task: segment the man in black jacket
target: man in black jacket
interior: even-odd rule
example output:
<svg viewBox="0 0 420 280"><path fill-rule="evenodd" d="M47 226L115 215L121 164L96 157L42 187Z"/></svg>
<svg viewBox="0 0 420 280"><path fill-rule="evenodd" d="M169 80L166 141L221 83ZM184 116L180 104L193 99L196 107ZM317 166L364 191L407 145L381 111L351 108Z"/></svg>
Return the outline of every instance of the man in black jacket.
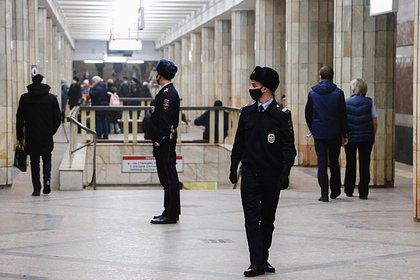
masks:
<svg viewBox="0 0 420 280"><path fill-rule="evenodd" d="M179 218L181 212L180 207L180 195L178 175L176 169L176 153L175 149L177 136L176 132L179 122L179 117L180 101L178 93L171 81L177 72L177 68L173 62L163 59L157 64L157 81L162 87L152 103L154 109L151 115L151 136L153 144L153 154L156 160L157 169L160 182L164 189L164 210L161 215L152 217L151 224L176 224Z"/></svg>
<svg viewBox="0 0 420 280"><path fill-rule="evenodd" d="M243 108L240 117L231 156L230 180L233 184L238 181L237 170L240 161L242 165L241 196L245 219L245 225L250 255L250 267L244 273L244 277L253 277L269 272L275 272L275 268L270 265L268 261L270 248L274 229L275 214L281 190L288 188L290 170L293 165L296 154L294 143L294 136L291 113L288 109L277 103L274 97L274 93L279 84L279 77L276 71L268 67L257 66L250 76L251 81L249 91L251 96L256 102Z"/></svg>
<svg viewBox="0 0 420 280"><path fill-rule="evenodd" d="M223 130L224 134L223 138L219 139L218 135L219 133L219 110L214 110L215 115L214 116L215 135L214 139L215 143L223 143L224 138L227 136L228 126L228 113L224 111L223 122L224 122L223 127L224 125ZM199 126L203 126L206 128L205 129L203 133L203 140L209 140L210 138L210 110L208 110L205 112L200 116L194 120L194 124ZM214 103L214 107L222 107L223 105L222 101L218 100L217 99Z"/></svg>
<svg viewBox="0 0 420 280"><path fill-rule="evenodd" d="M27 86L28 93L23 94L20 98L16 118L17 118L16 127L17 141L22 145L24 141L25 152L30 156L33 190L32 196L40 196L41 185L40 180L40 157L42 157L43 163L43 193L47 194L51 192L51 155L53 148L53 136L59 128L61 119L59 105L57 99L54 95L49 93L50 86L46 84L45 78L39 73L32 78L33 83Z"/></svg>

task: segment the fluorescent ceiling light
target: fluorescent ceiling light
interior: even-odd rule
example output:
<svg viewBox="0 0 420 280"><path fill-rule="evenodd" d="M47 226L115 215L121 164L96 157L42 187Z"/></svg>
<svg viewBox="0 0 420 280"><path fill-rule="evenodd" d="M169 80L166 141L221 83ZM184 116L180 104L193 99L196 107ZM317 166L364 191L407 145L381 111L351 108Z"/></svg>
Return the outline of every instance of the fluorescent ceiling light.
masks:
<svg viewBox="0 0 420 280"><path fill-rule="evenodd" d="M130 64L143 64L144 62L144 60L128 60L127 63Z"/></svg>
<svg viewBox="0 0 420 280"><path fill-rule="evenodd" d="M120 51L130 51L130 50L134 51L141 50L142 48L142 44L141 40L127 39L111 39L109 42L109 50Z"/></svg>
<svg viewBox="0 0 420 280"><path fill-rule="evenodd" d="M104 61L102 60L84 60L84 63L89 64L93 64L104 63Z"/></svg>
<svg viewBox="0 0 420 280"><path fill-rule="evenodd" d="M104 57L104 61L107 63L125 63L127 61L126 57L110 56L105 55Z"/></svg>

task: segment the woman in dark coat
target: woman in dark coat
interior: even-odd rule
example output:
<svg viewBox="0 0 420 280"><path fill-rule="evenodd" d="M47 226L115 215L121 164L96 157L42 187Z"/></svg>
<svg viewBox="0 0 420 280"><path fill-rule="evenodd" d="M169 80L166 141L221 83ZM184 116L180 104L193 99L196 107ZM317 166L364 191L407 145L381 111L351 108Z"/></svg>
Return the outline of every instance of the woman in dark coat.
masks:
<svg viewBox="0 0 420 280"><path fill-rule="evenodd" d="M26 153L30 156L33 190L32 196L39 196L41 188L40 177L40 157L42 157L43 163L43 193L48 194L51 190L50 186L51 178L51 155L53 148L53 136L59 128L61 120L61 114L58 102L56 96L49 94L50 86L46 84L45 78L42 75L38 74L32 78L33 83L27 86L28 93L23 94L20 98L16 118L16 128L17 140L21 145L25 141L24 145Z"/></svg>
<svg viewBox="0 0 420 280"><path fill-rule="evenodd" d="M74 77L71 85L70 86L68 93L68 95L70 110L74 107L78 105L79 105L80 100L82 97L81 85L79 83L79 79L76 77Z"/></svg>

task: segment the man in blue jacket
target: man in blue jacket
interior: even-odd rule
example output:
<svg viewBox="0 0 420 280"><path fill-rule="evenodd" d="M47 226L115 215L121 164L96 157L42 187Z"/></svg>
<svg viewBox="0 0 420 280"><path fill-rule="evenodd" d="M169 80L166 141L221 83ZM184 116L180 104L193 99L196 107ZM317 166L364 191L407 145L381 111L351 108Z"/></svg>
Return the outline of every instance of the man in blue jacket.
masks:
<svg viewBox="0 0 420 280"><path fill-rule="evenodd" d="M346 145L348 141L348 135L345 100L343 91L332 82L334 73L332 68L328 66L324 66L319 70L320 81L310 89L305 110L305 119L314 139L318 165L318 180L321 190L321 196L318 201L328 202L329 186L331 190L330 199L336 199L341 193L341 181L339 159L341 145ZM328 180L328 165L330 168L331 178Z"/></svg>

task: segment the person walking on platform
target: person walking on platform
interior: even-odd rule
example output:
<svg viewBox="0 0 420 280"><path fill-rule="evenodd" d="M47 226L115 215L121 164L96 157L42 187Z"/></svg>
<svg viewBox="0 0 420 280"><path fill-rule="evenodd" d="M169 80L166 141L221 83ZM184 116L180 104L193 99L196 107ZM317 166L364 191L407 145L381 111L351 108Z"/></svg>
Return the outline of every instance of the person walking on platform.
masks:
<svg viewBox="0 0 420 280"><path fill-rule="evenodd" d="M289 185L289 174L296 155L293 127L291 116L291 112L276 101L274 94L279 84L279 75L273 68L257 66L250 76L250 84L249 93L256 102L243 108L240 117L231 156L230 180L234 185L238 180L237 170L240 162L242 163L241 196L245 219L245 226L250 256L250 266L244 273L245 278L261 275L267 272L275 272L275 268L268 262L269 254L274 228L275 215L281 190L287 189Z"/></svg>
<svg viewBox="0 0 420 280"><path fill-rule="evenodd" d="M23 94L20 98L16 116L16 133L19 144L24 146L26 152L30 157L31 173L32 177L33 191L32 196L40 196L41 187L40 178L40 157L42 157L43 165L43 193L48 195L51 191L51 154L54 147L53 136L57 131L61 122L61 111L56 97L50 93L50 86L46 84L45 78L42 75L38 74L31 79L33 83L27 86L28 92Z"/></svg>
<svg viewBox="0 0 420 280"><path fill-rule="evenodd" d="M305 119L314 139L318 165L318 182L321 189L321 196L318 200L324 202L328 202L329 186L331 190L330 199L336 199L341 193L341 181L339 159L341 145L346 145L348 141L346 109L345 104L344 92L332 82L334 73L332 68L328 66L322 66L319 72L320 81L312 87L308 95L307 103L305 107ZM330 169L331 177L328 181L328 165Z"/></svg>
<svg viewBox="0 0 420 280"><path fill-rule="evenodd" d="M178 175L176 169L176 153L175 149L177 136L176 131L179 121L180 99L177 91L171 81L174 77L177 71L176 65L171 61L161 59L157 66L157 75L156 79L160 86L162 86L152 103L154 109L151 115L151 136L153 144L153 156L155 157L159 180L164 189L164 209L161 215L154 216L150 223L154 224L176 224L179 218L181 212L180 207L180 195Z"/></svg>
<svg viewBox="0 0 420 280"><path fill-rule="evenodd" d="M368 89L366 82L361 79L355 79L350 82L350 87L352 91L353 95L345 100L346 104L347 118L348 123L349 143L345 146L346 158L346 168L344 185L345 187L345 192L348 197L352 197L355 186L356 174L356 154L358 150L359 166L359 173L360 179L358 187L359 195L360 199L368 199L370 176L370 157L378 125L378 114L371 98L365 96Z"/></svg>

